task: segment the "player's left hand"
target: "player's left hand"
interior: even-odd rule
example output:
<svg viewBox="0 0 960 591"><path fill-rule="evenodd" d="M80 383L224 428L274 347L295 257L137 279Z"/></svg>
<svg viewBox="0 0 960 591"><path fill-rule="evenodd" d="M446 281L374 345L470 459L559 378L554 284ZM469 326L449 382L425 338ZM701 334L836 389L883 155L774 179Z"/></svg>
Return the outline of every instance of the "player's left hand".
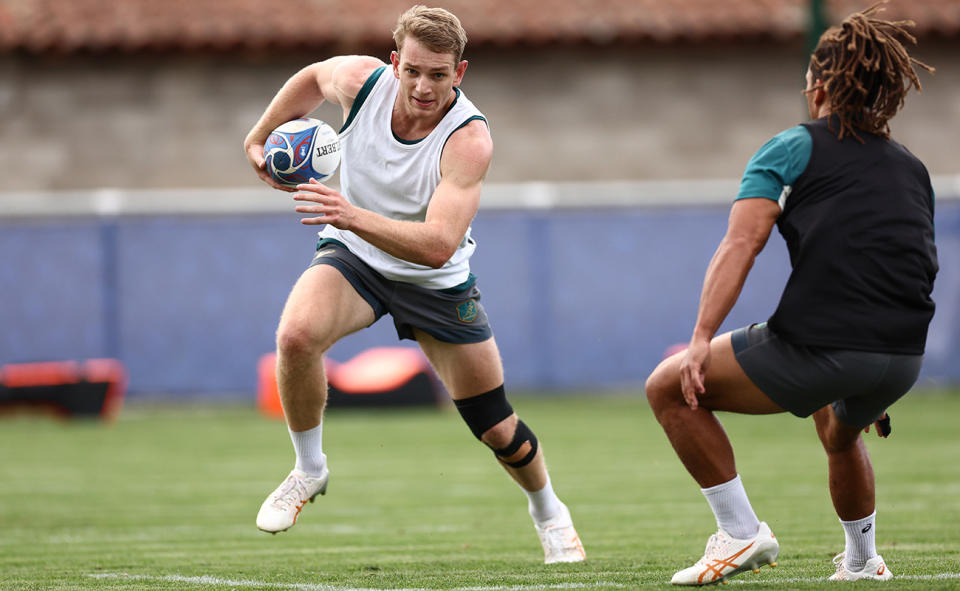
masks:
<svg viewBox="0 0 960 591"><path fill-rule="evenodd" d="M273 188L289 192L293 192L295 189L280 184L272 178L266 169L266 163L264 157L264 144L253 141L249 139L245 141L245 151L249 162L255 171L258 177Z"/></svg>
<svg viewBox="0 0 960 591"><path fill-rule="evenodd" d="M295 211L299 213L313 214L317 217L302 218L301 223L307 225L316 225L329 224L339 229L350 229L356 217L356 208L348 202L342 194L313 179L307 184L300 184L296 186L297 191L292 198L297 201L313 203L309 205L297 205Z"/></svg>
<svg viewBox="0 0 960 591"><path fill-rule="evenodd" d="M710 363L711 356L709 340L694 339L690 344L684 354L680 367L681 390L685 401L691 409L696 409L698 405L698 396L706 392L704 384L705 373Z"/></svg>
<svg viewBox="0 0 960 591"><path fill-rule="evenodd" d="M892 430L890 417L888 413L884 413L874 424L878 436L882 438L887 438L890 434ZM870 430L870 425L867 425L863 430L868 434Z"/></svg>

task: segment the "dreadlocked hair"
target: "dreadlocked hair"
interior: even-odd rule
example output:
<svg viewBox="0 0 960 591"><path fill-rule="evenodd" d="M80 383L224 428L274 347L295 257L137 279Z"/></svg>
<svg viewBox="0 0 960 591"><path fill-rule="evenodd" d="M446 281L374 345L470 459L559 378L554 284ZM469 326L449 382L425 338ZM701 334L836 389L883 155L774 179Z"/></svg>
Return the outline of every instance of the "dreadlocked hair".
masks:
<svg viewBox="0 0 960 591"><path fill-rule="evenodd" d="M809 62L814 80L820 79L821 84L812 90L823 88L829 98L832 112L839 120L838 140L849 133L862 142L855 130L859 130L886 138L890 137L889 121L904 104L906 95L912 86L919 92L921 87L915 66L932 73L935 69L909 56L900 39L915 45L917 40L906 29L915 25L914 21L887 21L876 18L875 14L883 10L884 0L859 13L854 13L843 20L840 26L831 27L822 34Z"/></svg>

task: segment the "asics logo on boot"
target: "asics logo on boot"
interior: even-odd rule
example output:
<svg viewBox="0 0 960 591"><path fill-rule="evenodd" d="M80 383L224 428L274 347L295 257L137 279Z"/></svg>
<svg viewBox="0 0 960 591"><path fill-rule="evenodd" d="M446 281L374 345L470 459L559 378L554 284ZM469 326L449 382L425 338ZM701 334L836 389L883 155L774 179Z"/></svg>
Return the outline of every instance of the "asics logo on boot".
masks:
<svg viewBox="0 0 960 591"><path fill-rule="evenodd" d="M754 542L729 557L721 559L713 559L712 564L706 565L705 569L700 575L697 582L702 584L704 580L711 571L713 572L711 581L714 581L724 576L724 570L728 568L732 570L737 568L741 565L732 562L753 546Z"/></svg>

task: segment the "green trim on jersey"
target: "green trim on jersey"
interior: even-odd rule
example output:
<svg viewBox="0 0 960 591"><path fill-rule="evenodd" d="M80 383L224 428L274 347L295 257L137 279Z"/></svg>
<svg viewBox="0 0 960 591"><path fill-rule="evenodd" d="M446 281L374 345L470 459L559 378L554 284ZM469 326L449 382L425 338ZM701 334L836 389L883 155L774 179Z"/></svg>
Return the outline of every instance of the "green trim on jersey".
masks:
<svg viewBox="0 0 960 591"><path fill-rule="evenodd" d="M444 150L446 144L455 132L464 127L470 123L475 120L479 120L484 122L489 128L489 124L487 120L484 116L478 115L473 115L467 119L448 134L447 138L445 139L443 148Z"/></svg>
<svg viewBox="0 0 960 591"><path fill-rule="evenodd" d="M397 136L391 129L394 139L400 143L406 145L414 145L424 140L428 136L414 140L405 140ZM456 87L452 87L455 92L455 99L448 108L445 113L445 116L455 106L461 95L461 91ZM468 120L464 125L470 121Z"/></svg>
<svg viewBox="0 0 960 591"><path fill-rule="evenodd" d="M419 143L423 141L426 137L413 140L405 140L397 136L391 129L392 134L394 139L398 142L405 145L414 145Z"/></svg>
<svg viewBox="0 0 960 591"><path fill-rule="evenodd" d="M315 250L319 250L323 247L329 244L334 244L346 249L348 247L340 241L333 238L319 238Z"/></svg>
<svg viewBox="0 0 960 591"><path fill-rule="evenodd" d="M461 96L461 92L459 88L455 86L453 89L455 92L455 98L454 100L448 108L447 111L448 112L453 109L453 108L456 104Z"/></svg>
<svg viewBox="0 0 960 591"><path fill-rule="evenodd" d="M449 288L439 290L441 293L453 295L463 292L472 287L476 282L477 277L471 272L466 280L460 284Z"/></svg>
<svg viewBox="0 0 960 591"><path fill-rule="evenodd" d="M473 115L467 119L456 128L452 131L450 135L469 124L471 122L475 120L479 120L485 122L489 128L489 124L484 116L477 115Z"/></svg>
<svg viewBox="0 0 960 591"><path fill-rule="evenodd" d="M374 85L385 70L387 66L381 66L373 71L363 85L357 95L352 105L346 121L340 129L338 133L342 133L352 122L357 114L362 105L372 90Z"/></svg>
<svg viewBox="0 0 960 591"><path fill-rule="evenodd" d="M748 198L767 198L778 202L786 187L790 187L806 169L812 152L813 142L811 134L804 126L799 125L780 133L767 142L752 156L745 169L736 200Z"/></svg>

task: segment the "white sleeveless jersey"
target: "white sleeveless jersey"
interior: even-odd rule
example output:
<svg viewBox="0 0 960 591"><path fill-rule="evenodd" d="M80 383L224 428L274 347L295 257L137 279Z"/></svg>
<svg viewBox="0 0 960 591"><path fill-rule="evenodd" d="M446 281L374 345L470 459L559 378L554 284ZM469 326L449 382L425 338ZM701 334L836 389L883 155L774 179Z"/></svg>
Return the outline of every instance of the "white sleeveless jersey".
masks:
<svg viewBox="0 0 960 591"><path fill-rule="evenodd" d="M435 128L423 139L411 142L397 138L391 129L391 116L400 83L387 67L381 67L372 73L356 98L346 121L339 133L341 144L341 165L340 172L341 192L352 204L396 220L424 222L428 205L441 179L440 159L443 148L452 133L474 119L487 120L458 88L454 103ZM456 286L466 281L470 275L469 258L476 247L469 228L453 256L439 269L402 260L377 248L353 233L327 225L318 233L323 238L333 238L343 243L364 262L390 280L416 284L431 289L443 289Z"/></svg>

